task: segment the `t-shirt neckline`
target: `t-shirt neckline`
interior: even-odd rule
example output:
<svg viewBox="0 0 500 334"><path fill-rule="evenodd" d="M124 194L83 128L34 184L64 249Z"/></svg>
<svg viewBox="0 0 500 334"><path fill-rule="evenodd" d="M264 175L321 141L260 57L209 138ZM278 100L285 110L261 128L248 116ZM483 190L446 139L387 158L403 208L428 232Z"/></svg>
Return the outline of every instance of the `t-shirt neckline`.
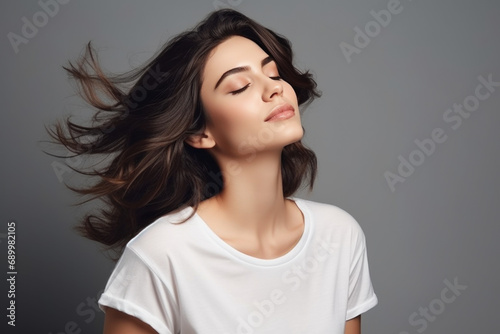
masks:
<svg viewBox="0 0 500 334"><path fill-rule="evenodd" d="M299 240L292 249L285 254L273 259L264 259L251 256L236 249L227 243L215 233L201 217L196 212L194 215L195 221L201 226L205 233L207 235L220 247L232 256L246 263L259 266L275 266L285 264L297 256L305 247L312 232L312 218L308 209L301 199L292 197L286 198L294 201L304 217L304 230Z"/></svg>

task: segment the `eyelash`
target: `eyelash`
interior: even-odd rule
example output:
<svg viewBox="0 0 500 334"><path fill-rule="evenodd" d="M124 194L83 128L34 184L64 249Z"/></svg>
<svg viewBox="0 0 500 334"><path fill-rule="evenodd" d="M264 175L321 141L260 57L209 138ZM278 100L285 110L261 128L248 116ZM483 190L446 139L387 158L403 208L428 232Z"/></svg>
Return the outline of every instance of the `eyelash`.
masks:
<svg viewBox="0 0 500 334"><path fill-rule="evenodd" d="M246 90L249 86L250 85L247 85L242 88L238 90L231 92L232 95L236 95L241 93ZM270 77L271 79L276 80L280 80L282 79L281 76L273 76L275 77Z"/></svg>

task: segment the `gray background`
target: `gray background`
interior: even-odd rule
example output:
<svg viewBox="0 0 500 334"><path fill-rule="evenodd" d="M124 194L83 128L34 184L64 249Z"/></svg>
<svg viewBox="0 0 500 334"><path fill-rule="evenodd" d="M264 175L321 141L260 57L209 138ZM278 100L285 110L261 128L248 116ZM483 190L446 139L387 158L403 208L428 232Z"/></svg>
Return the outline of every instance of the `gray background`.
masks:
<svg viewBox="0 0 500 334"><path fill-rule="evenodd" d="M289 38L293 44L298 68L312 70L324 95L305 111L303 121L306 131L305 142L316 151L319 161L319 174L313 194L299 193L301 197L337 205L353 215L365 231L372 279L380 304L362 316L364 333L492 333L497 331L496 317L500 307L498 290L499 216L500 160L499 156L500 86L456 129L443 119L446 111L473 94L481 76L500 82L499 58L500 3L493 1L401 1L400 14L392 15L390 23L371 34L370 43L347 61L341 50L340 43L354 44L356 26L362 29L375 18L369 12L387 9L388 0L341 1L273 1L222 1ZM98 49L103 67L114 72L123 72L143 63L169 38L193 26L215 8L213 0L177 1L86 0L60 5L59 12L15 53L7 35L10 31L20 35L24 16L30 20L43 8L37 1L4 2L0 12L2 65L1 90L2 103L0 140L2 160L0 247L5 255L7 222L13 220L17 223L17 333L99 333L102 327L103 314L94 311L91 306L104 286L114 265L98 251L97 245L76 235L71 228L85 209L69 206L78 199L59 180L52 165L63 160L44 155L40 141L47 138L43 126L73 112L84 118L92 113L74 93L74 83L69 82L61 66L80 55L86 42L91 40ZM429 138L434 128L441 128L447 137L411 174L391 190L384 176L384 172L398 173L399 155L406 159L418 148L414 141ZM444 303L440 294L455 278L462 288L452 302ZM78 180L74 173L66 172L61 176L66 183ZM5 313L7 285L2 284L2 308ZM428 318L417 313L430 307ZM409 319L415 311L414 324ZM2 329L7 318L2 315Z"/></svg>

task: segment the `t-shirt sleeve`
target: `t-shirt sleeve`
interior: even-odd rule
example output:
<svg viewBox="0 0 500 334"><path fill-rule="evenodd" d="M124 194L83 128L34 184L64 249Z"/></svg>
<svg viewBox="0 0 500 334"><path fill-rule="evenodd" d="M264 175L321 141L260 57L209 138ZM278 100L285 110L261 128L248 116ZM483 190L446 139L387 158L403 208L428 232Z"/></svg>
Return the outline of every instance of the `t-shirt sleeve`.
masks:
<svg viewBox="0 0 500 334"><path fill-rule="evenodd" d="M170 289L166 285L142 258L131 248L127 246L124 250L114 269L98 302L100 308L105 312L104 305L113 308L133 316L148 324L159 333L164 334L175 334L174 328L177 311L177 304Z"/></svg>
<svg viewBox="0 0 500 334"><path fill-rule="evenodd" d="M356 222L353 235L353 245L349 278L349 290L346 317L346 321L355 317L367 311L378 304L378 300L373 288L370 277L365 238L364 234L360 226Z"/></svg>

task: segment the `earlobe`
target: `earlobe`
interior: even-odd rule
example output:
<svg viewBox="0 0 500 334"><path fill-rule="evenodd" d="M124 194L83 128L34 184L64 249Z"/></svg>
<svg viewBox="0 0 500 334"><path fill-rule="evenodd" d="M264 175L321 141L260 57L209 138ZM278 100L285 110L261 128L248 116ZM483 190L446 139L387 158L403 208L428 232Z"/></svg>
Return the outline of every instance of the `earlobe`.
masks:
<svg viewBox="0 0 500 334"><path fill-rule="evenodd" d="M185 141L186 143L195 148L202 149L207 149L211 148L215 146L215 142L213 138L209 133L205 132L203 132L203 133L191 135Z"/></svg>

